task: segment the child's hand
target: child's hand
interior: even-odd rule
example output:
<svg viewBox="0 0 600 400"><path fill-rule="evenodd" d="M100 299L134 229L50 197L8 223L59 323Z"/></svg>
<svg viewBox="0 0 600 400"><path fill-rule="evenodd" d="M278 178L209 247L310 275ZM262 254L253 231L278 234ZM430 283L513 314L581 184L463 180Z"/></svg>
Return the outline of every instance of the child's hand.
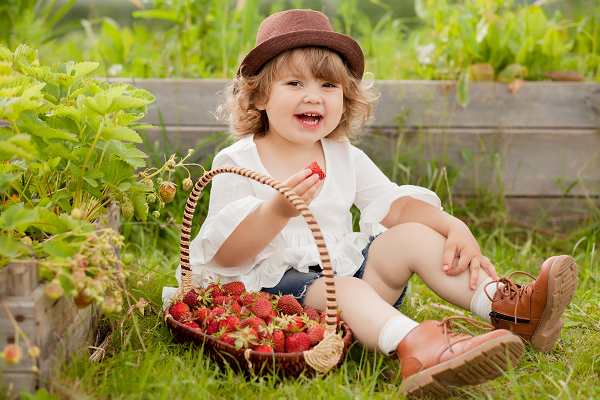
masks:
<svg viewBox="0 0 600 400"><path fill-rule="evenodd" d="M480 268L484 270L494 279L498 279L497 273L493 265L488 258L482 255L479 245L467 226L461 223L452 226L449 231L445 247L443 258L443 270L446 271L447 275L454 276L461 274L469 267L470 269L470 280L469 285L471 290L475 290L478 279ZM453 260L458 257L458 263L453 267Z"/></svg>
<svg viewBox="0 0 600 400"><path fill-rule="evenodd" d="M309 169L304 169L281 183L294 191L308 206L314 198L319 188L322 186L323 180L319 180L319 176L315 174ZM291 202L278 192L276 192L266 204L273 212L284 218L291 218L300 215L296 208Z"/></svg>

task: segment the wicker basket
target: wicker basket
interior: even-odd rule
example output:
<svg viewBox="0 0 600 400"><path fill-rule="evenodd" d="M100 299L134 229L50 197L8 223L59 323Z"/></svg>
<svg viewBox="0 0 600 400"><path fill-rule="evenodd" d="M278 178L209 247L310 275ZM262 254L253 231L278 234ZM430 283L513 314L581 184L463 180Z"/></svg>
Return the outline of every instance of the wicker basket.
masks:
<svg viewBox="0 0 600 400"><path fill-rule="evenodd" d="M288 376L298 376L303 372L308 376L327 372L341 363L348 348L352 341L352 333L348 325L343 322L339 326L342 336L337 332L337 307L333 269L323 236L316 221L303 200L288 188L271 178L244 168L234 167L222 167L206 172L195 185L186 204L182 225L180 253L182 274L181 284L175 295L175 299L180 299L194 287L192 283L192 273L189 262L189 250L192 219L200 193L213 177L222 173L233 173L253 179L276 189L294 204L309 225L319 250L326 286L327 297L326 308L326 331L323 340L311 350L300 353L263 353L250 350L239 350L209 335L200 332L177 321L165 309L165 321L178 340L182 342L194 342L200 344L210 357L222 365L226 364L238 372L257 374L276 374Z"/></svg>

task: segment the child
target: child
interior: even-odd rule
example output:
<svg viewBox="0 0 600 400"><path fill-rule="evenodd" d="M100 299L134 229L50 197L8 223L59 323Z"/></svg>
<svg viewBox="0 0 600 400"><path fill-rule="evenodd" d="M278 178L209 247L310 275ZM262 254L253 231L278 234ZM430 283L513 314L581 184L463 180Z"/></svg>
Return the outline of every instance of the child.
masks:
<svg viewBox="0 0 600 400"><path fill-rule="evenodd" d="M227 114L236 143L217 154L212 167L241 166L273 177L296 192L309 206L323 232L335 272L337 299L342 318L351 328L355 338L362 346L401 358L402 390L409 395L448 396L452 387L484 382L500 375L499 366L506 371L508 362L515 363L524 352L521 337L537 350L550 351L563 325L559 318L574 296L578 270L571 256L552 257L544 262L539 277L527 286L518 286L508 277L500 278L465 224L441 210L439 197L425 188L394 185L365 154L348 142L369 119L374 99L372 84L363 83L364 57L360 47L352 38L334 32L324 14L309 10L289 10L269 16L259 27L256 45L243 60L222 111ZM317 309L324 309L326 298L317 247L304 219L284 197L266 185L233 174L221 174L213 179L208 216L189 250L195 285L206 285L212 280L244 282L247 290L262 290L273 293L293 294L298 300ZM439 297L492 323L488 325L466 317L449 317L439 321L415 322L397 311L406 293L408 281L415 272ZM490 332L473 337L453 332L452 327L467 323ZM352 232L351 204L361 209L361 232ZM304 167L315 160L328 177L323 180ZM379 223L388 229L374 238Z"/></svg>

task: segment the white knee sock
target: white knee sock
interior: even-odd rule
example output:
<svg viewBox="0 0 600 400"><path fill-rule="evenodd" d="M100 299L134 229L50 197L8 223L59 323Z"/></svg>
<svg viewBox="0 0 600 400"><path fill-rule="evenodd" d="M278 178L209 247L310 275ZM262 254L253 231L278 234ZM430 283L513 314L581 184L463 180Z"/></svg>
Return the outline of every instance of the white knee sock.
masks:
<svg viewBox="0 0 600 400"><path fill-rule="evenodd" d="M379 336L378 345L379 349L385 354L391 355L395 352L399 344L410 331L420 324L404 315L400 315L390 319L384 326L381 331Z"/></svg>
<svg viewBox="0 0 600 400"><path fill-rule="evenodd" d="M484 292L484 288L488 283L494 280L490 277L481 283L475 291L470 304L470 311L478 316L488 323L491 323L491 319L489 315L492 309L492 302L485 293L486 291L493 300L495 292L496 294L497 287L495 283L488 285ZM503 284L498 284L498 289L505 285Z"/></svg>

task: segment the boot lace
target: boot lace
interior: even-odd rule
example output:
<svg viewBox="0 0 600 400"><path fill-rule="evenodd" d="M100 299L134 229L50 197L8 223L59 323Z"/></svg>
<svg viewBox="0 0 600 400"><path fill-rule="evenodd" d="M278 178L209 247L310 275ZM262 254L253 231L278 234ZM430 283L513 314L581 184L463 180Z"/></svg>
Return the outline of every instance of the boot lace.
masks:
<svg viewBox="0 0 600 400"><path fill-rule="evenodd" d="M465 326L459 322L467 323L473 327L482 330L486 331L490 331L495 330L493 326L484 322L469 317L463 316L450 316L444 318L439 322L438 326L442 326L447 345L449 351L453 353L450 343L450 338L459 335L459 334L453 331L453 327L457 327L467 332L472 336L476 335L472 332Z"/></svg>
<svg viewBox="0 0 600 400"><path fill-rule="evenodd" d="M484 288L484 291L487 297L493 302L493 298L488 293L486 289L490 284L496 283L496 292L499 294L501 300L508 296L512 301L518 296L514 309L514 322L517 323L517 309L524 294L533 294L533 283L535 282L536 278L532 275L523 271L514 271L506 277L499 278L498 280L487 283ZM524 286L519 285L513 282L510 278L515 274L520 274L525 275L533 279L534 282L532 282ZM500 287L500 283L504 284L504 286Z"/></svg>

